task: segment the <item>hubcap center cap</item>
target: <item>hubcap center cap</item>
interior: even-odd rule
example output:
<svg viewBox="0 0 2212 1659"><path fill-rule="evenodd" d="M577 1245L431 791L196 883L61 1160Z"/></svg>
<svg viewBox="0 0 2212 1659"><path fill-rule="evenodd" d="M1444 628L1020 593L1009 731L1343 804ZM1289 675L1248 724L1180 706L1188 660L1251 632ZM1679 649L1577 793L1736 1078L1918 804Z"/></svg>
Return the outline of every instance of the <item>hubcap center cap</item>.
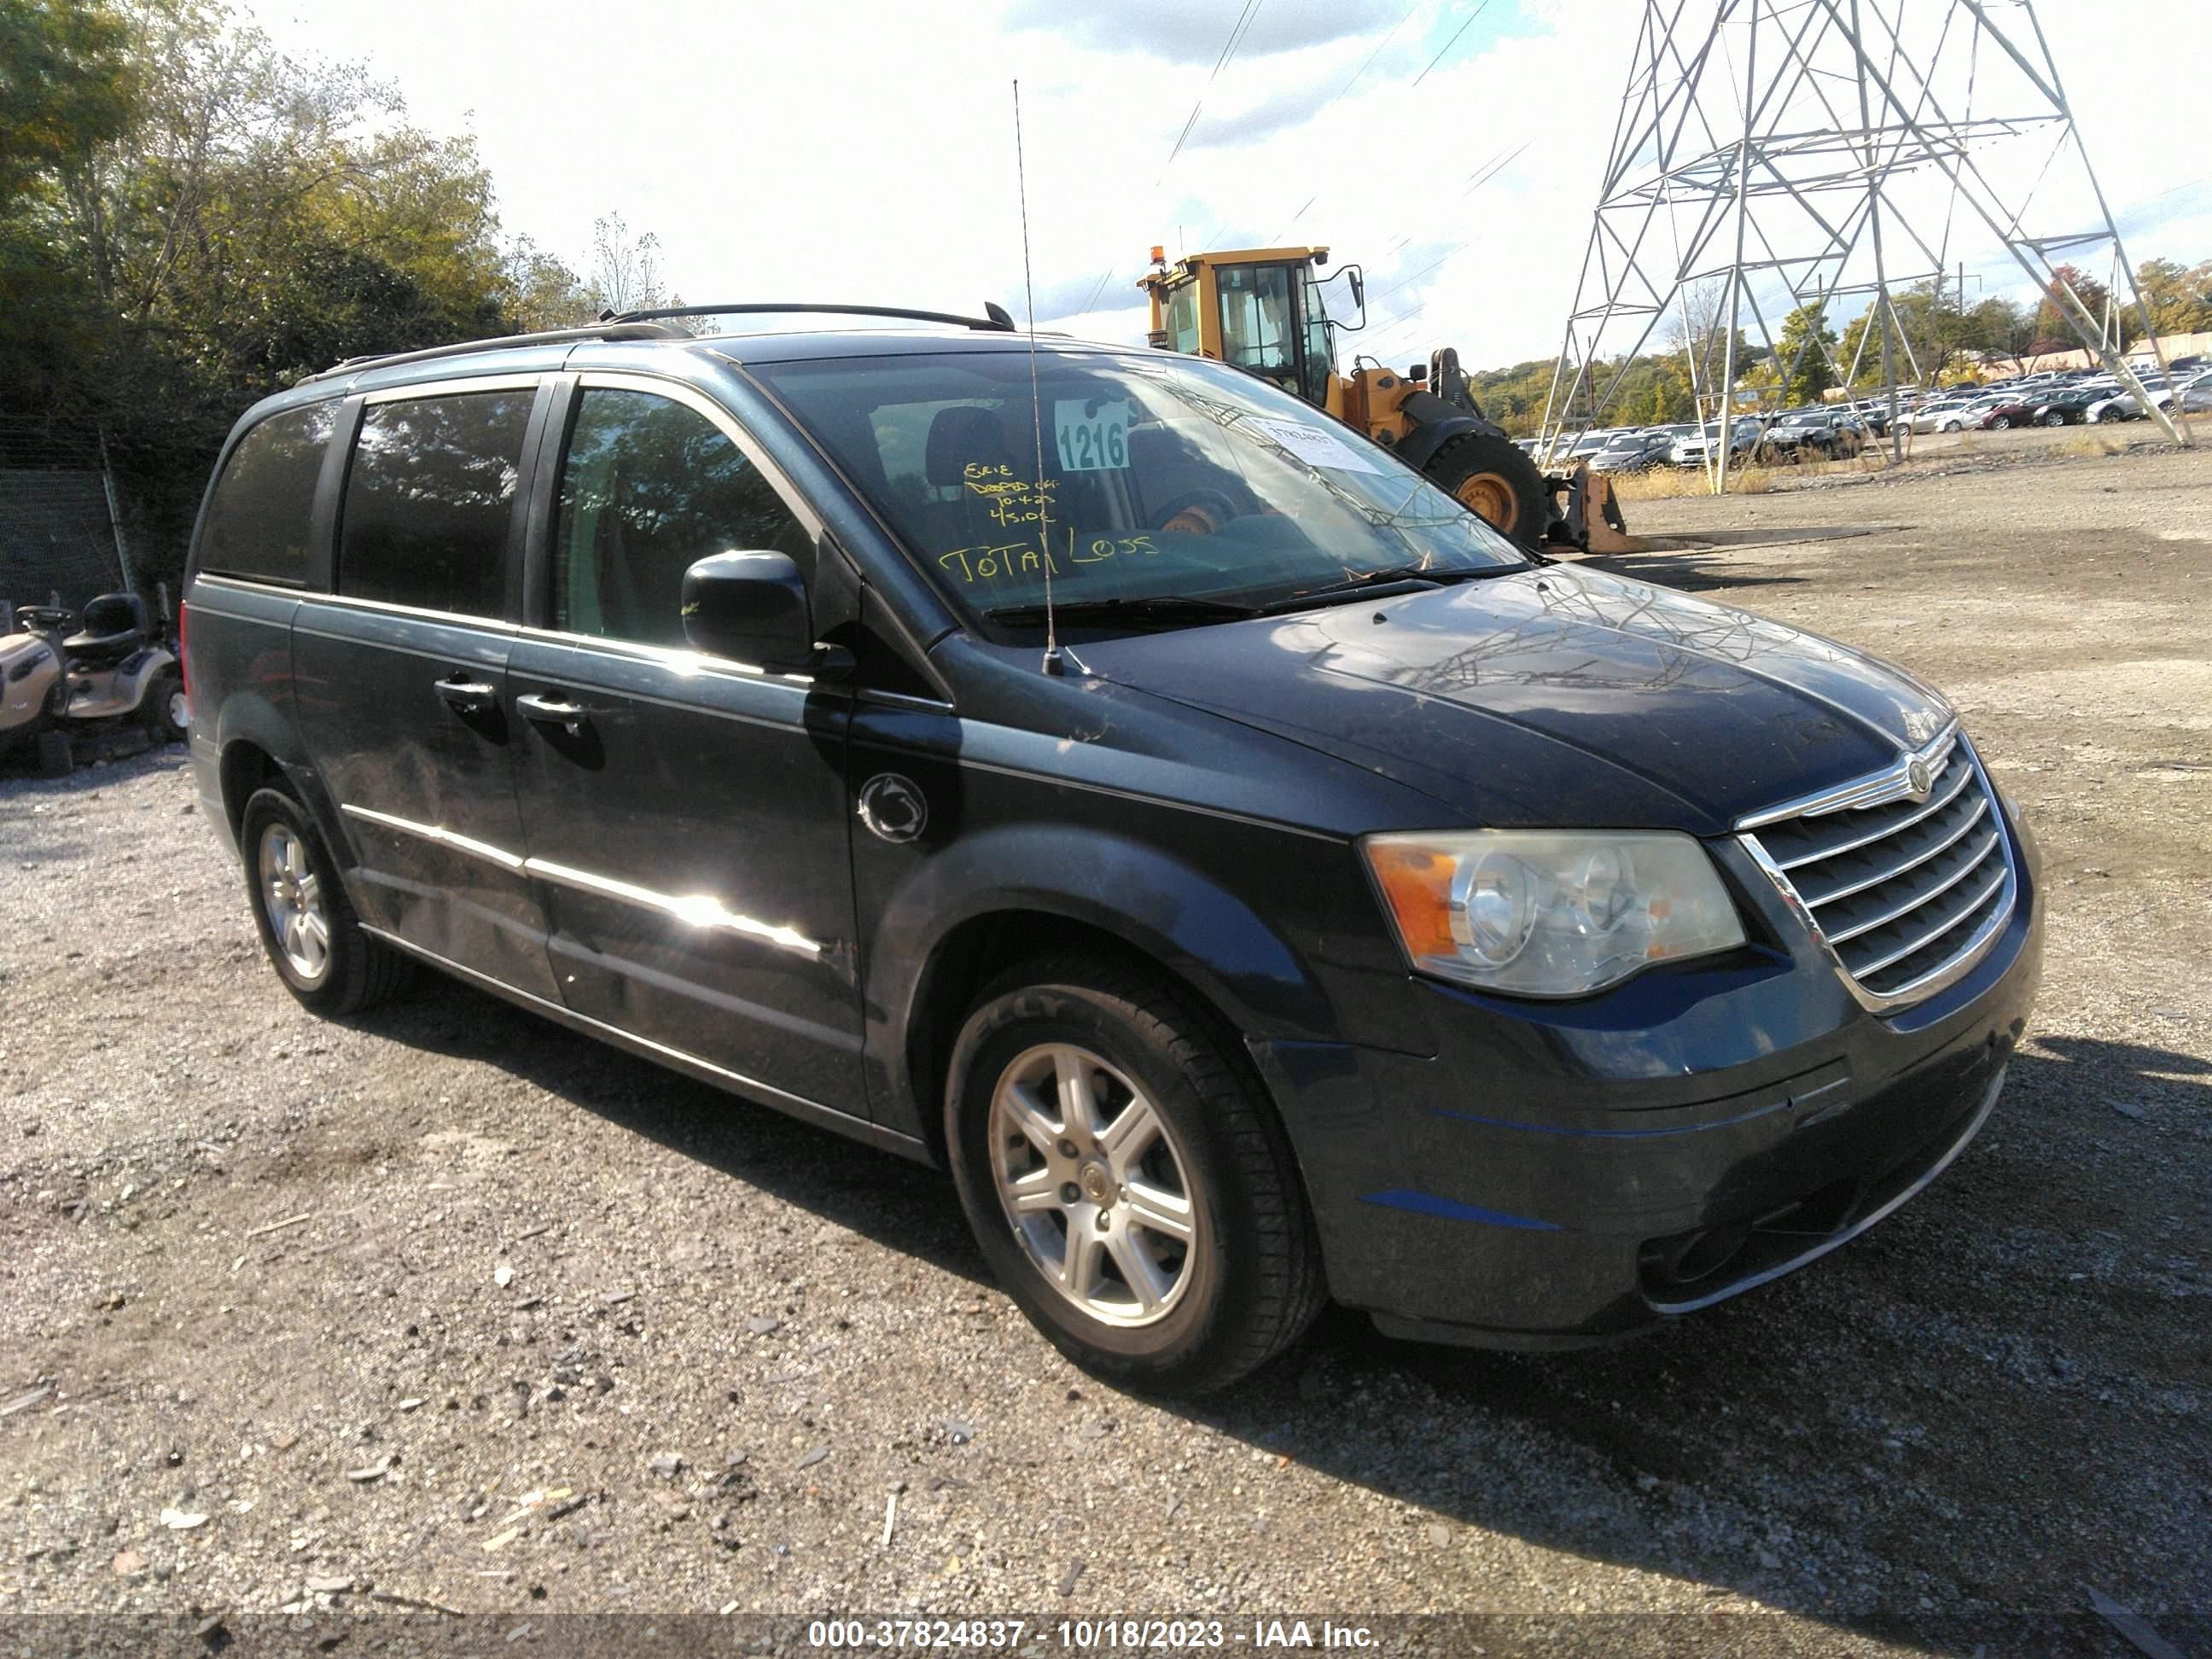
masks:
<svg viewBox="0 0 2212 1659"><path fill-rule="evenodd" d="M1096 1162L1086 1162L1079 1172L1078 1183L1087 1200L1103 1208L1109 1206L1117 1194L1117 1186L1109 1171L1102 1164Z"/></svg>

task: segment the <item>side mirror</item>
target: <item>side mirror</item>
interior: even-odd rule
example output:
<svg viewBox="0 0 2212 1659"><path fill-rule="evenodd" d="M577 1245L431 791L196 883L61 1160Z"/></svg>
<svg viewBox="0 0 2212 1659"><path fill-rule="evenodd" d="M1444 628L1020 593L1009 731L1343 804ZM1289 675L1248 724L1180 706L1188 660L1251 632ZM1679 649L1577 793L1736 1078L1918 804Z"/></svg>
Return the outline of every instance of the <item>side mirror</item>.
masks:
<svg viewBox="0 0 2212 1659"><path fill-rule="evenodd" d="M816 666L816 652L806 587L793 561L783 553L767 550L732 550L700 559L687 568L681 586L681 613L687 641L700 653L757 665L775 672L807 672Z"/></svg>

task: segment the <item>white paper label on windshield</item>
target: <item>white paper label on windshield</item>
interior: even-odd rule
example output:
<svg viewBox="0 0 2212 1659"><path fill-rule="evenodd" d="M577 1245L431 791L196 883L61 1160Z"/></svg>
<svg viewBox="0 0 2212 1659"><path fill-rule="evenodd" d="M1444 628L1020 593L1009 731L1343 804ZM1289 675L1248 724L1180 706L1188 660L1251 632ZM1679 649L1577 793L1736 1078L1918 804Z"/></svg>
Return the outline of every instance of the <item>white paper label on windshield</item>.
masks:
<svg viewBox="0 0 2212 1659"><path fill-rule="evenodd" d="M1062 471L1121 469L1128 465L1127 436L1132 411L1127 400L1091 402L1080 399L1056 400L1054 423Z"/></svg>
<svg viewBox="0 0 2212 1659"><path fill-rule="evenodd" d="M1312 465L1334 470L1379 473L1379 468L1334 435L1317 428L1291 422L1251 418L1246 423L1291 452L1293 455Z"/></svg>

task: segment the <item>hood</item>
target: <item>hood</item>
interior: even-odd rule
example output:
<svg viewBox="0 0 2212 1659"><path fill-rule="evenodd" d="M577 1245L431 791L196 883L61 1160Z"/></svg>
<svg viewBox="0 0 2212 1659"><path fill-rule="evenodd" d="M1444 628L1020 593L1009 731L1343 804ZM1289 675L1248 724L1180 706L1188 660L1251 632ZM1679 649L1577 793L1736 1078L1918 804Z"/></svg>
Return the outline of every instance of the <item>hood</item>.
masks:
<svg viewBox="0 0 2212 1659"><path fill-rule="evenodd" d="M1474 823L1504 826L1657 827L1718 835L1743 816L1883 768L1934 738L1954 717L1943 698L1907 673L1825 640L1734 609L1587 568L1559 565L1302 615L1088 643L1079 653L1095 675L1292 739L1426 793Z"/></svg>
<svg viewBox="0 0 2212 1659"><path fill-rule="evenodd" d="M11 667L27 661L34 662L51 653L42 640L27 633L0 634L0 664Z"/></svg>

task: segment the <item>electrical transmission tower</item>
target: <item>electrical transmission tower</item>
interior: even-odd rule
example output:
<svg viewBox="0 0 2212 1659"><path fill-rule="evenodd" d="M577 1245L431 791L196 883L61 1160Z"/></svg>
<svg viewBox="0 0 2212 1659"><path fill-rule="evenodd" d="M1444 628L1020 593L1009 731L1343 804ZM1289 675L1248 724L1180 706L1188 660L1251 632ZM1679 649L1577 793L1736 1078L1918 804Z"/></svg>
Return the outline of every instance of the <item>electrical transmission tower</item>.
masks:
<svg viewBox="0 0 2212 1659"><path fill-rule="evenodd" d="M2075 125L2055 61L2028 0L1646 0L1581 276L1546 413L1546 434L1598 424L1638 355L1660 355L1686 379L1699 416L1723 423L1708 474L1720 489L1737 447L1726 432L1741 402L1786 402L1811 386L1854 386L1877 362L1894 447L1898 441L1897 387L1936 374L1962 313L1972 265L2019 266L2046 305L2179 443L2188 431L2153 403L2120 351L2130 332L2164 356Z"/></svg>

